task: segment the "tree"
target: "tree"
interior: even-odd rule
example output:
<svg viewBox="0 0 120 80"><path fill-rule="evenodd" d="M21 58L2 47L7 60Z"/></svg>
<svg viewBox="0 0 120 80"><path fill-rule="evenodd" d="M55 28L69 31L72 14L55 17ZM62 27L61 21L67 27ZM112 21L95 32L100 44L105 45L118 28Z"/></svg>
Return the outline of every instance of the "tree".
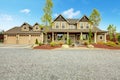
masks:
<svg viewBox="0 0 120 80"><path fill-rule="evenodd" d="M93 10L89 18L91 22L92 21L93 22L93 26L98 27L101 20L101 17L99 11L97 9L93 9Z"/></svg>
<svg viewBox="0 0 120 80"><path fill-rule="evenodd" d="M44 14L41 19L42 19L43 24L44 28L44 31L46 35L45 42L47 45L47 36L48 26L49 28L52 24L52 12L53 4L52 0L46 0L45 6L44 6L43 10Z"/></svg>
<svg viewBox="0 0 120 80"><path fill-rule="evenodd" d="M120 44L120 34L118 37L118 41Z"/></svg>
<svg viewBox="0 0 120 80"><path fill-rule="evenodd" d="M93 23L90 19L89 22L90 26L88 35L89 41L90 45L92 41L92 27Z"/></svg>
<svg viewBox="0 0 120 80"><path fill-rule="evenodd" d="M114 42L116 38L115 34L116 36L116 26L112 25L109 25L107 29L108 31L108 32L111 42L114 38Z"/></svg>

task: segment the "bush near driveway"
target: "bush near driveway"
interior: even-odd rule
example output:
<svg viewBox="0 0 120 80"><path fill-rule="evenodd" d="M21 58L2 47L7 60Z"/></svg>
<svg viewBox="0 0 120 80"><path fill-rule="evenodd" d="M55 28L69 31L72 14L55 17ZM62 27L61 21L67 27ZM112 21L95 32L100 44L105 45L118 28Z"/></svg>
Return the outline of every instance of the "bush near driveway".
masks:
<svg viewBox="0 0 120 80"><path fill-rule="evenodd" d="M113 47L116 46L116 43L111 41L106 42L108 43L104 43L108 46L109 46Z"/></svg>
<svg viewBox="0 0 120 80"><path fill-rule="evenodd" d="M52 42L51 41L50 46L53 47L57 46L57 43L56 42Z"/></svg>

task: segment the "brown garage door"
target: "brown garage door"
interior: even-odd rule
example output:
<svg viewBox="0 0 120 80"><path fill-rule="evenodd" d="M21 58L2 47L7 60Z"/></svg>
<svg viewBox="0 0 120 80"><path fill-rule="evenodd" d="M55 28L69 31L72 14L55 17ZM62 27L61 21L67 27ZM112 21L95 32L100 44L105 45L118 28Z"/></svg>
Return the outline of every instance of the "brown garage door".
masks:
<svg viewBox="0 0 120 80"><path fill-rule="evenodd" d="M19 44L29 44L29 35L20 35L19 38Z"/></svg>
<svg viewBox="0 0 120 80"><path fill-rule="evenodd" d="M6 43L9 44L16 44L17 39L15 35L8 35Z"/></svg>

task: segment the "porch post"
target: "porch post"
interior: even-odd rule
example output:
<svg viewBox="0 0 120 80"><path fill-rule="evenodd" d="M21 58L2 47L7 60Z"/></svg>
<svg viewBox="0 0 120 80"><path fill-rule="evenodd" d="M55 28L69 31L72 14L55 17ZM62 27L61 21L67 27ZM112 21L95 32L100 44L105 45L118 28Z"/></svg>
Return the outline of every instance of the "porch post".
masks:
<svg viewBox="0 0 120 80"><path fill-rule="evenodd" d="M52 42L54 42L54 32L52 32Z"/></svg>
<svg viewBox="0 0 120 80"><path fill-rule="evenodd" d="M48 42L48 38L47 40L48 37L46 32L45 34L45 44L49 43Z"/></svg>
<svg viewBox="0 0 120 80"><path fill-rule="evenodd" d="M67 32L67 44L69 44L69 32Z"/></svg>
<svg viewBox="0 0 120 80"><path fill-rule="evenodd" d="M29 35L29 45L31 42L31 35Z"/></svg>
<svg viewBox="0 0 120 80"><path fill-rule="evenodd" d="M17 44L19 44L19 35L18 34L16 35L17 39Z"/></svg>
<svg viewBox="0 0 120 80"><path fill-rule="evenodd" d="M97 41L97 33L95 31L94 36L94 43L98 42Z"/></svg>
<svg viewBox="0 0 120 80"><path fill-rule="evenodd" d="M7 41L7 36L9 35L4 35L4 42L6 45Z"/></svg>
<svg viewBox="0 0 120 80"><path fill-rule="evenodd" d="M106 32L104 35L104 42L106 43L107 42L106 39Z"/></svg>
<svg viewBox="0 0 120 80"><path fill-rule="evenodd" d="M81 31L80 37L80 41L83 40L83 33Z"/></svg>

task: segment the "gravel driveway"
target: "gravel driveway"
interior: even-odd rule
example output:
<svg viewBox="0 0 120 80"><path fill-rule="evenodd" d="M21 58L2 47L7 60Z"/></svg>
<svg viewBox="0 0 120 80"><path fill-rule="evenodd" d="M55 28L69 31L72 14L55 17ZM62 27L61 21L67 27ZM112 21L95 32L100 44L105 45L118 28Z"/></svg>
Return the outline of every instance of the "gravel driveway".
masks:
<svg viewBox="0 0 120 80"><path fill-rule="evenodd" d="M15 48L0 48L0 80L120 80L120 51L114 50L113 51L107 50L50 50L36 50L19 48L13 49Z"/></svg>

